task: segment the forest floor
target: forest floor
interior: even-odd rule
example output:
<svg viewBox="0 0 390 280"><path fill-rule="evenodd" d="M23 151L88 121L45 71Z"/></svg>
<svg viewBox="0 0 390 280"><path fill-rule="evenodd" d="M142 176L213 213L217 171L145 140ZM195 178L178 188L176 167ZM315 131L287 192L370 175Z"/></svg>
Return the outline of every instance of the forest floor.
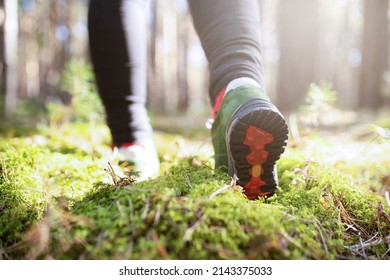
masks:
<svg viewBox="0 0 390 280"><path fill-rule="evenodd" d="M290 118L290 138L286 151L278 162L279 187L274 197L253 201L248 201L229 176L213 168L212 148L208 129L189 118L153 118L156 142L161 162L161 175L153 180L138 182L133 174L123 172L109 146L110 141L107 127L102 124L81 124L43 125L24 127L1 123L0 150L0 259L390 259L390 201L387 195L390 191L390 142L369 129L372 124L389 127L390 119L360 117L348 124L336 125L303 125L293 114Z"/></svg>

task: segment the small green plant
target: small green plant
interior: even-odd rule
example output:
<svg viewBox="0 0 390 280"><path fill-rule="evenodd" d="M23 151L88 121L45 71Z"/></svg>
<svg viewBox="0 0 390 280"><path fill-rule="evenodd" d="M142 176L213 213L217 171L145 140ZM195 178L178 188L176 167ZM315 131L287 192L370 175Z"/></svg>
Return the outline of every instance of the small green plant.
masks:
<svg viewBox="0 0 390 280"><path fill-rule="evenodd" d="M104 119L104 110L100 99L97 93L94 81L94 77L91 65L83 60L72 59L67 65L61 76L60 83L60 88L71 95L71 103L69 108L61 109L62 104L58 104L56 103L48 105L50 116L55 122L60 122L62 117L64 121L82 122L86 123L91 122L102 122Z"/></svg>
<svg viewBox="0 0 390 280"><path fill-rule="evenodd" d="M371 128L374 132L376 132L378 136L380 136L385 139L388 140L390 140L390 128L384 128L376 125L372 125Z"/></svg>
<svg viewBox="0 0 390 280"><path fill-rule="evenodd" d="M324 83L320 85L318 85L314 83L312 83L309 87L308 93L306 99L307 106L307 110L311 112L315 112L322 109L324 106L328 108L334 106L337 100L337 92L332 89L331 85Z"/></svg>
<svg viewBox="0 0 390 280"><path fill-rule="evenodd" d="M303 114L305 121L316 127L319 127L321 117L325 116L326 114L335 109L335 104L337 100L337 93L332 89L331 85L324 83L319 85L312 83L309 88L306 98L306 104L300 108L300 112Z"/></svg>

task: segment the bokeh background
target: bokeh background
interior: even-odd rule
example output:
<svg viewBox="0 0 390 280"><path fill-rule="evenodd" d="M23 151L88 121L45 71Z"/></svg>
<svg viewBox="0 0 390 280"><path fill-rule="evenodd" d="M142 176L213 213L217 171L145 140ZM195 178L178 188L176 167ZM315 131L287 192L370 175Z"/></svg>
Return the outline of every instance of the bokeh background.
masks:
<svg viewBox="0 0 390 280"><path fill-rule="evenodd" d="M87 25L88 0L0 0L0 259L341 259L390 259L390 141L389 0L261 0L260 5L264 69L268 94L288 120L290 134L286 149L277 165L279 181L278 192L273 198L249 202L238 192L240 188L228 175L214 169L214 154L209 130L204 126L211 113L208 97L208 65L187 8L186 0L147 0L148 22L148 107L161 166L159 178L146 182L135 182L134 174L119 160L117 149L111 149L111 143L89 58Z"/></svg>
<svg viewBox="0 0 390 280"><path fill-rule="evenodd" d="M263 0L259 2L262 24L264 63L267 90L272 99L284 113L296 112L307 100L307 94L314 82L319 87L322 95L318 98L329 99L341 109L356 112L363 110L375 113L381 110L390 111L389 26L389 0ZM59 112L59 104L67 104L84 90L96 91L93 87L93 76L90 67L88 48L87 18L88 0L0 0L0 98L3 115L11 116L22 103L28 103L31 111L55 105L52 110ZM201 46L193 27L186 0L148 0L149 96L148 107L153 114L181 113L192 115L207 115L211 112L207 95L208 83L208 66ZM85 81L91 82L91 86L76 86ZM72 77L82 79L78 82L68 82ZM91 109L100 114L99 109Z"/></svg>

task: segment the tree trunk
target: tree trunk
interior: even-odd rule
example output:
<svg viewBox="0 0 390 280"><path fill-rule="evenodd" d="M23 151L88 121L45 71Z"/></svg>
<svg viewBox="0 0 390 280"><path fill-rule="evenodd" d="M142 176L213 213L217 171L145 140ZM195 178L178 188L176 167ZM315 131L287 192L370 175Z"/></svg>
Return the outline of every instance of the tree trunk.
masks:
<svg viewBox="0 0 390 280"><path fill-rule="evenodd" d="M315 82L315 77L318 53L318 30L319 26L318 13L318 0L290 0L286 1L280 1L279 20L279 28L280 50L279 73L277 89L277 105L281 111L289 112L297 109L304 99L310 83Z"/></svg>
<svg viewBox="0 0 390 280"><path fill-rule="evenodd" d="M5 109L5 114L8 118L12 114L15 109L17 100L18 90L18 23L18 1L12 0L5 0L5 14L4 31L5 51L6 73L6 86Z"/></svg>
<svg viewBox="0 0 390 280"><path fill-rule="evenodd" d="M0 96L5 94L5 88L6 90L5 81L6 83L5 74L5 65L4 38L4 25L5 17L4 4L4 0L0 0ZM2 109L1 107L0 110Z"/></svg>
<svg viewBox="0 0 390 280"><path fill-rule="evenodd" d="M362 63L359 92L359 106L363 108L370 108L374 109L379 108L382 102L381 91L383 83L383 76L388 64L388 49L389 45L388 38L388 24L387 15L389 7L389 0L365 0L364 19L364 25Z"/></svg>
<svg viewBox="0 0 390 280"><path fill-rule="evenodd" d="M149 45L149 63L150 67L147 68L148 74L148 93L147 97L148 103L152 111L158 112L165 108L164 89L162 79L161 79L159 67L160 67L160 56L157 47L159 38L162 36L161 23L162 8L161 1L155 0L150 2L151 24L150 30Z"/></svg>
<svg viewBox="0 0 390 280"><path fill-rule="evenodd" d="M182 14L178 13L178 37L177 44L178 42L177 51L178 55L177 64L177 71L178 101L177 108L179 112L186 113L188 109L190 101L188 79L188 74L187 76L188 68L188 55L189 33L189 24L190 24L187 13Z"/></svg>

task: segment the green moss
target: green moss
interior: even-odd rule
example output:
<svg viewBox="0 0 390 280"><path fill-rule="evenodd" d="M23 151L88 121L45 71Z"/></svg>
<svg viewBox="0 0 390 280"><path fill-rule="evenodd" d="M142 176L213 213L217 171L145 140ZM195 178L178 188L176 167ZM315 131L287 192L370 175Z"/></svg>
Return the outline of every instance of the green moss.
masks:
<svg viewBox="0 0 390 280"><path fill-rule="evenodd" d="M390 216L390 211L379 191L382 187L381 179L390 173L387 157L382 159L378 153L377 162L359 161L353 163L340 161L330 164L318 156L308 162L309 152L301 147L290 148L284 157L278 162L279 188L273 197L256 201L248 201L242 193L228 186L232 179L226 174L213 168L212 158L182 156L175 150L164 161L165 155L160 155L163 162L163 175L153 180L135 183L120 187L107 183L108 175L104 170L107 166L104 145L108 143L107 130L96 130L99 141L93 140L94 148L88 147L94 137L86 126L63 126L60 131L41 129L39 137L28 135L21 137L10 136L2 138L0 144L0 216L1 258L104 259L323 259L358 258L389 259L387 244L381 243L367 247L364 252L354 246L371 239L390 235L390 228L380 210ZM46 232L50 233L48 239L41 238ZM165 137L161 133L158 140L163 141Z"/></svg>
<svg viewBox="0 0 390 280"><path fill-rule="evenodd" d="M49 205L55 202L56 197L64 196L75 201L81 199L86 192L91 188L94 181L98 178L102 178L103 173L101 167L88 156L77 155L77 158L66 156L58 152L51 152L46 146L35 143L33 138L27 137L23 138L12 138L5 141L0 141L0 209L0 234L2 246L6 247L19 241L23 238L23 233L37 220L42 219L44 212ZM88 172L88 176L84 175Z"/></svg>

